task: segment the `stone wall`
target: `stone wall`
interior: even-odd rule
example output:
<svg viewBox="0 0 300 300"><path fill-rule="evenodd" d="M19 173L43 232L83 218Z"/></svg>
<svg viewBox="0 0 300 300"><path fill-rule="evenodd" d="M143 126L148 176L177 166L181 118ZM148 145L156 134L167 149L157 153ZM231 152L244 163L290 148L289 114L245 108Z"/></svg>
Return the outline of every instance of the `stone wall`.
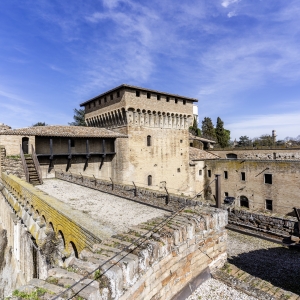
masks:
<svg viewBox="0 0 300 300"><path fill-rule="evenodd" d="M102 239L107 238L107 234L101 231L98 227L96 221L90 219L82 212L73 210L69 206L37 189L30 184L20 179L12 174L8 175L2 172L2 181L5 187L2 192L7 201L17 214L22 219L28 230L35 239L38 246L42 245L47 235L45 231L48 228L52 228L56 234L61 233L64 239L64 245L66 253L70 253L72 249L70 246L72 241L78 253L87 248L92 248L93 244L101 241ZM32 223L32 219L38 221L39 226Z"/></svg>
<svg viewBox="0 0 300 300"><path fill-rule="evenodd" d="M236 209L241 205L240 200L244 197L248 198L249 205L249 209L253 211L269 212L283 214L289 214L293 212L293 206L299 207L299 198L300 162L294 161L271 161L249 160L236 160L206 160L206 166L203 170L205 174L207 183L214 179L215 174L221 174L221 196L225 197L225 193L236 198ZM266 182L266 174L272 176L272 184ZM266 200L272 201L272 209L268 209ZM215 189L214 182L211 186L213 192ZM207 177L210 171L212 177ZM224 177L227 173L227 178ZM242 176L244 172L244 179Z"/></svg>
<svg viewBox="0 0 300 300"><path fill-rule="evenodd" d="M234 209L229 211L228 216L228 223L230 224L243 226L247 228L276 235L280 237L287 237L291 236L294 232L295 227L298 222L296 218L292 217L287 218L281 217L277 217L264 214L260 213L255 213L245 210Z"/></svg>
<svg viewBox="0 0 300 300"><path fill-rule="evenodd" d="M262 160L279 160L277 161L286 160L300 160L300 150L299 148L285 149L284 148L280 149L251 149L253 150L248 149L244 149L232 148L234 149L218 150L210 150L210 152L215 154L225 159L227 154L236 154L238 159Z"/></svg>
<svg viewBox="0 0 300 300"><path fill-rule="evenodd" d="M4 146L5 146L6 152L6 156L19 155L20 155L20 145L22 145L22 138L27 136L13 135L0 135L0 144ZM35 145L35 137L33 136L28 136L29 139L28 144L28 148L30 154L31 152L31 145Z"/></svg>
<svg viewBox="0 0 300 300"><path fill-rule="evenodd" d="M169 198L169 202L167 202L167 194L163 188L160 193L156 191L137 187L136 196L135 195L135 189L134 185L130 185L115 183L112 188L112 182L98 179L91 177L57 171L55 173L55 177L69 182L99 190L100 191L106 192L135 201L162 208L170 211L174 211L180 208L185 205L197 205L202 203L200 202L186 197L182 197L172 194L171 194Z"/></svg>

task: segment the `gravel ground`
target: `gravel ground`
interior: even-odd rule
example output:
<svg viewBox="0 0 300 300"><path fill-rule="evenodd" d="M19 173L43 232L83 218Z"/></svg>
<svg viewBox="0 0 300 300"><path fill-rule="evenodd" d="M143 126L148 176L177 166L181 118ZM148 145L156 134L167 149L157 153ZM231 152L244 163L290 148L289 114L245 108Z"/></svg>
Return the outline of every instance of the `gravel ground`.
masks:
<svg viewBox="0 0 300 300"><path fill-rule="evenodd" d="M39 189L69 205L74 209L82 211L100 223L113 229L117 233L125 232L130 226L134 226L153 218L162 216L167 214L167 212L162 210L144 205L118 197L88 188L64 181L56 179L49 179L44 181L43 185L35 186Z"/></svg>
<svg viewBox="0 0 300 300"><path fill-rule="evenodd" d="M257 298L249 296L248 295L244 293L227 286L227 285L220 281L219 281L212 278L203 283L191 296L186 299L187 300L242 300L256 300Z"/></svg>
<svg viewBox="0 0 300 300"><path fill-rule="evenodd" d="M249 274L267 281L276 286L300 295L300 287L299 283L300 273L300 252L292 250L277 244L257 238L237 233L232 231L228 231L228 261Z"/></svg>

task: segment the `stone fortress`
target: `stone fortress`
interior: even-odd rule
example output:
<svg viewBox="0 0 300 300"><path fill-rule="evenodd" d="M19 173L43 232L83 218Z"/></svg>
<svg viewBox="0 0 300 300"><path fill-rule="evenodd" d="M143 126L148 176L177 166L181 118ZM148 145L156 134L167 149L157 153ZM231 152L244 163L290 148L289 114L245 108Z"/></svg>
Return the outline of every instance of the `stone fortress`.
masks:
<svg viewBox="0 0 300 300"><path fill-rule="evenodd" d="M44 126L15 129L3 126L0 130L0 137L2 168L1 199L1 222L3 237L0 265L4 280L9 283L2 293L6 293L21 285L30 290L41 286L57 294L64 291L64 286L71 285L83 279L86 273L91 274L69 292L75 292L100 272L104 272L103 278L89 288L77 293L84 299L168 299L180 294L186 294L189 286L199 284L201 276L211 269L222 266L226 258L226 237L227 211L208 207L215 199L215 175L220 174L222 196L232 196L237 198L232 207L262 212L289 214L298 203L300 150L229 150L219 151L211 149L212 141L189 136L189 128L193 121L193 106L195 99L124 84L80 104L84 108L87 127L67 126ZM65 197L59 198L44 194L41 183L51 178L65 182L81 186L94 190L101 199L110 194L121 197L130 203L152 207L157 210L158 216L152 220L143 215L144 221L124 227L124 232L115 232L111 226L103 223L104 216L86 215L87 211L74 206L73 198L66 202ZM14 176L5 164L6 157L20 156L20 151L25 174ZM50 263L45 245L50 244L54 236L58 239L58 252ZM133 245L137 247L136 238L146 237L140 248L132 250ZM8 275L9 271L14 275L15 285ZM163 226L160 231L154 231L161 222ZM124 249L131 255L124 259ZM113 269L106 274L109 264ZM114 256L119 255L121 263ZM168 214L162 218L161 212Z"/></svg>

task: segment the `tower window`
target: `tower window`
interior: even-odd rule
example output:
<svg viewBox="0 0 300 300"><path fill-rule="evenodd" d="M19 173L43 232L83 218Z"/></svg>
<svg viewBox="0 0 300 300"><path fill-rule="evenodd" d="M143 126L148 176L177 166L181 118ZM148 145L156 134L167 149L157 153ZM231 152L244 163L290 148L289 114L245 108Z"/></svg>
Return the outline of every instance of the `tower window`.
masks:
<svg viewBox="0 0 300 300"><path fill-rule="evenodd" d="M202 173L202 170L199 170L199 174L201 177Z"/></svg>
<svg viewBox="0 0 300 300"><path fill-rule="evenodd" d="M183 100L183 105L186 105L186 100Z"/></svg>
<svg viewBox="0 0 300 300"><path fill-rule="evenodd" d="M148 186L151 186L152 184L152 177L150 174L148 177Z"/></svg>
<svg viewBox="0 0 300 300"><path fill-rule="evenodd" d="M113 94L110 94L110 100L113 100Z"/></svg>
<svg viewBox="0 0 300 300"><path fill-rule="evenodd" d="M160 101L161 97L158 93L157 98L158 101L159 99Z"/></svg>
<svg viewBox="0 0 300 300"><path fill-rule="evenodd" d="M268 184L272 184L272 174L264 174L264 182Z"/></svg>
<svg viewBox="0 0 300 300"><path fill-rule="evenodd" d="M96 105L96 101L94 101L93 104L94 108Z"/></svg>
<svg viewBox="0 0 300 300"><path fill-rule="evenodd" d="M120 91L117 91L117 96L119 99L120 95Z"/></svg>
<svg viewBox="0 0 300 300"><path fill-rule="evenodd" d="M147 146L151 146L151 137L149 134L147 137Z"/></svg>
<svg viewBox="0 0 300 300"><path fill-rule="evenodd" d="M224 171L224 178L227 179L228 179L228 171Z"/></svg>
<svg viewBox="0 0 300 300"><path fill-rule="evenodd" d="M89 108L91 108L91 103L89 103Z"/></svg>
<svg viewBox="0 0 300 300"><path fill-rule="evenodd" d="M241 172L241 180L243 181L247 180L245 178L245 172Z"/></svg>
<svg viewBox="0 0 300 300"><path fill-rule="evenodd" d="M266 208L266 209L272 211L273 210L273 206L272 202L274 201L270 200L267 200L267 198L265 202Z"/></svg>
<svg viewBox="0 0 300 300"><path fill-rule="evenodd" d="M140 91L137 90L136 93L136 97L140 97Z"/></svg>
<svg viewBox="0 0 300 300"><path fill-rule="evenodd" d="M211 170L206 171L208 172L208 177L211 177Z"/></svg>
<svg viewBox="0 0 300 300"><path fill-rule="evenodd" d="M177 168L177 172L180 172L180 168Z"/></svg>
<svg viewBox="0 0 300 300"><path fill-rule="evenodd" d="M175 104L179 103L178 102L178 99L176 97L175 99Z"/></svg>
<svg viewBox="0 0 300 300"><path fill-rule="evenodd" d="M104 97L104 101L106 104L107 100L106 97Z"/></svg>
<svg viewBox="0 0 300 300"><path fill-rule="evenodd" d="M71 147L75 147L75 140L73 139L71 139Z"/></svg>
<svg viewBox="0 0 300 300"><path fill-rule="evenodd" d="M150 99L151 97L151 93L149 92L147 92L147 98Z"/></svg>
<svg viewBox="0 0 300 300"><path fill-rule="evenodd" d="M101 105L101 99L99 99L99 105Z"/></svg>
<svg viewBox="0 0 300 300"><path fill-rule="evenodd" d="M169 102L170 101L170 97L168 95L166 98L166 102Z"/></svg>

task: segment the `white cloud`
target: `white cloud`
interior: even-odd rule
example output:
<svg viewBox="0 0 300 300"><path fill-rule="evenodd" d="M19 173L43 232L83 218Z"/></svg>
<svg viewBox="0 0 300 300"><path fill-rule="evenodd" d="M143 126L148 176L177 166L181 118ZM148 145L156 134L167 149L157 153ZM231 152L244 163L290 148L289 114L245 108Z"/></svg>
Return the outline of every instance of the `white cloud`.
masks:
<svg viewBox="0 0 300 300"><path fill-rule="evenodd" d="M238 15L237 14L235 11L232 11L230 12L226 15L230 18Z"/></svg>
<svg viewBox="0 0 300 300"><path fill-rule="evenodd" d="M222 6L226 8L231 5L235 3L237 3L241 1L239 0L223 0L221 4Z"/></svg>

